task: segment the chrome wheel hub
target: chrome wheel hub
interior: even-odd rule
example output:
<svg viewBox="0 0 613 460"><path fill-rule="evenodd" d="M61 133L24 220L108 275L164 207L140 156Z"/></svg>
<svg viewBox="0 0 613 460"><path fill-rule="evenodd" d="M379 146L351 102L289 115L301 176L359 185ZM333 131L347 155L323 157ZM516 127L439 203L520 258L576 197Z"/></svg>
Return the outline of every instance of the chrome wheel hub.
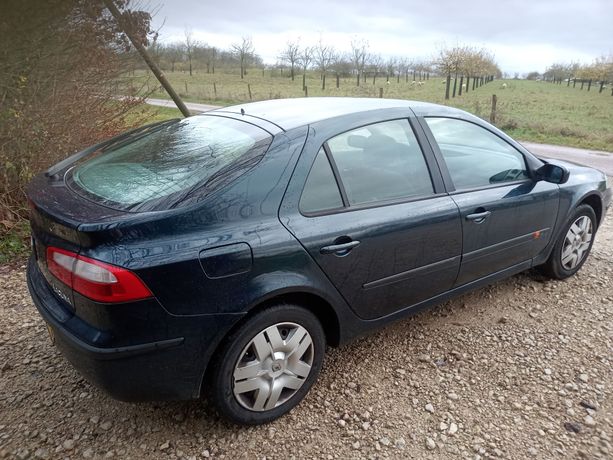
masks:
<svg viewBox="0 0 613 460"><path fill-rule="evenodd" d="M256 335L243 350L235 367L233 375L233 394L240 405L252 411L263 411L272 409L281 405L291 398L304 383L310 372L313 362L314 354L312 338L305 328L295 323L279 323L265 329Z"/></svg>
<svg viewBox="0 0 613 460"><path fill-rule="evenodd" d="M561 265L567 270L572 270L578 266L586 257L592 240L593 234L592 223L588 216L581 216L571 225L566 235L562 249L561 256Z"/></svg>

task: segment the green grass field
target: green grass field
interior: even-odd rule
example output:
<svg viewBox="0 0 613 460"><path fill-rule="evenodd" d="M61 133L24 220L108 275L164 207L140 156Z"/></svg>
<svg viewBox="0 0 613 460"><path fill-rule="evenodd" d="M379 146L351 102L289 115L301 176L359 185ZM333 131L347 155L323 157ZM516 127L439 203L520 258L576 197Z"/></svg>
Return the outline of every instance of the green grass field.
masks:
<svg viewBox="0 0 613 460"><path fill-rule="evenodd" d="M378 77L374 86L371 77L357 87L355 79L340 79L340 87L336 89L336 79L329 75L326 82L326 90L322 90L320 76L314 73L308 73L306 81L309 96L335 96L378 97L382 87L384 97L417 100L445 104L466 110L485 119L489 119L492 95L496 94L498 98L496 125L515 138L522 140L613 151L613 98L609 87L599 94L597 87L592 87L591 91L543 82L516 80L497 80L448 101L444 101L444 86L440 77L433 77L420 86L393 79L387 84L384 77ZM302 89L302 75L297 75L295 81L286 76L281 76L277 70L273 77L268 69L263 76L261 70L252 69L242 81L238 75L225 73L208 74L199 72L190 77L188 73L178 72L166 74L175 88L186 101L225 105L249 101L249 83L253 100L304 96ZM153 97L164 98L169 97L156 86L152 76L149 82ZM162 109L155 115L157 119L177 116L178 111ZM146 74L142 72L131 77L136 85L142 83Z"/></svg>

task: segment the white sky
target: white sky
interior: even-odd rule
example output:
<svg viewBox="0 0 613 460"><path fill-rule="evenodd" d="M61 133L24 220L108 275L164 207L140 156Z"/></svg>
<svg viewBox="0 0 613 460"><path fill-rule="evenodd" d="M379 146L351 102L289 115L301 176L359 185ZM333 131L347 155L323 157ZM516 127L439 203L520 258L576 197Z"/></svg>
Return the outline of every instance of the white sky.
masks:
<svg viewBox="0 0 613 460"><path fill-rule="evenodd" d="M359 37L368 41L371 51L388 56L430 59L442 45L467 44L490 49L504 73L524 73L534 70L541 72L552 62L590 62L600 55L613 53L613 0L518 0L514 1L478 0L382 0L378 1L348 0L333 1L315 0L303 2L260 0L154 0L165 2L152 5L155 11L153 27L160 28L160 40L166 42L184 39L184 29L189 26L197 40L225 49L245 36L251 36L257 53L268 63L274 63L286 41L300 39L301 44L312 45L321 39L341 51L348 51L352 38Z"/></svg>

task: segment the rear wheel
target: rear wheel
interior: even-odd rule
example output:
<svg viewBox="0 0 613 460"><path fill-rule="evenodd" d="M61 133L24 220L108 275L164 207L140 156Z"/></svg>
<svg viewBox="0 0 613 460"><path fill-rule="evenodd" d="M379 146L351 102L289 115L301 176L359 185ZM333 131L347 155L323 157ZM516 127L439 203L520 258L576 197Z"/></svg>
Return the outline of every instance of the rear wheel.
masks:
<svg viewBox="0 0 613 460"><path fill-rule="evenodd" d="M301 401L317 378L325 351L325 336L321 325L315 315L303 308L292 305L278 305L262 311L247 319L239 328L229 335L214 361L209 384L212 401L222 416L236 423L245 424L267 423L285 414Z"/></svg>
<svg viewBox="0 0 613 460"><path fill-rule="evenodd" d="M582 267L588 256L592 246L597 228L595 211L588 205L580 205L575 211L564 228L547 262L539 268L545 275L558 279L564 279L573 275Z"/></svg>

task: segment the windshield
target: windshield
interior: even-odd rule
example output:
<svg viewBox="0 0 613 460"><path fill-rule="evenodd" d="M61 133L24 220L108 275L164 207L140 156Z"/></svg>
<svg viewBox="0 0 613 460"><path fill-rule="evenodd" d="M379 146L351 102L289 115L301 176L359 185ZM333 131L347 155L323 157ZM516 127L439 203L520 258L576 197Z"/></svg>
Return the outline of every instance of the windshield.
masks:
<svg viewBox="0 0 613 460"><path fill-rule="evenodd" d="M171 208L198 200L234 180L259 162L272 140L269 133L251 124L229 118L202 115L185 119L169 125L164 125L145 135L130 137L125 141L102 150L70 170L67 177L69 186L79 193L104 205L118 209L134 211L145 211Z"/></svg>

